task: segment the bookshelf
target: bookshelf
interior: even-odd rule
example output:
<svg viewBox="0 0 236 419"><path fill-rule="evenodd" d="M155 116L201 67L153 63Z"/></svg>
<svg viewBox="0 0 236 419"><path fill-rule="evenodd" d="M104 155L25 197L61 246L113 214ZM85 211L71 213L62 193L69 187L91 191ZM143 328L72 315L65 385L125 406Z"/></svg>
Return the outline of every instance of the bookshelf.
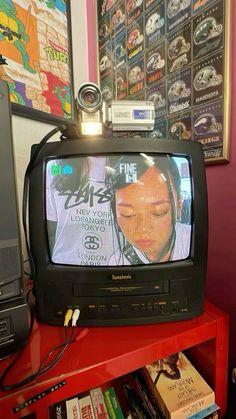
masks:
<svg viewBox="0 0 236 419"><path fill-rule="evenodd" d="M73 343L68 347L59 363L53 370L30 385L16 391L0 393L0 412L4 412L4 419L21 418L31 413L36 412L36 418L48 419L48 407L58 401L72 397L97 386L101 386L158 359L183 350L188 350L191 358L203 376L215 390L217 404L221 407L222 418L226 411L227 401L228 338L229 319L227 314L210 302L206 300L204 313L200 316L190 320L152 325L116 327L90 327L88 333L81 341ZM35 324L31 339L8 378L7 384L15 383L38 368L43 356L53 347L63 342L63 328L43 325ZM14 413L13 408L28 400L34 401L18 413ZM48 389L63 381L63 386L46 395ZM4 370L12 358L0 362L0 373ZM40 400L35 396L41 394ZM42 393L46 394L43 398Z"/></svg>

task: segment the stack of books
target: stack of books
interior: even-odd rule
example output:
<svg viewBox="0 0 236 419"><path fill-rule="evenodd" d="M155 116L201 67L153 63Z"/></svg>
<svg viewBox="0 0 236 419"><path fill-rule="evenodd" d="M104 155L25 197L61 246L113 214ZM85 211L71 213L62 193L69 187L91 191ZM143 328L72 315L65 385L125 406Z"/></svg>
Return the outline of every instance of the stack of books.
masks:
<svg viewBox="0 0 236 419"><path fill-rule="evenodd" d="M49 415L50 419L119 419L124 419L120 404L113 386L104 391L99 387L90 390L89 394L88 394L81 398L77 397L59 402L49 407Z"/></svg>
<svg viewBox="0 0 236 419"><path fill-rule="evenodd" d="M123 412L114 387L110 387L104 391L101 387L93 388L88 394L83 397L75 397L52 405L49 410L49 414L50 419L205 419L218 419L220 416L220 410L215 401L215 393L195 368L183 352L179 352L150 364L139 370L133 372L127 377L123 386L124 394L124 409L125 413Z"/></svg>

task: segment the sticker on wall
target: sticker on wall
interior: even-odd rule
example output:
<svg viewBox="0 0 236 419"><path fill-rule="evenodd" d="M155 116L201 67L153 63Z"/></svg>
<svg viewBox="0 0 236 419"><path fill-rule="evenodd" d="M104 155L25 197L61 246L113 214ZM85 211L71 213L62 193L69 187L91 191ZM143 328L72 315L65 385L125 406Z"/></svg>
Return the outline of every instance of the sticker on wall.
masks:
<svg viewBox="0 0 236 419"><path fill-rule="evenodd" d="M124 31L126 23L125 18L126 20L125 13L125 7L124 0L123 1L117 2L115 2L115 5L111 12L111 25L112 35L113 35L117 36L120 32Z"/></svg>
<svg viewBox="0 0 236 419"><path fill-rule="evenodd" d="M167 137L167 120L165 119L161 120L158 120L155 122L154 129L153 131L148 133L148 137L151 138L162 139L166 139Z"/></svg>
<svg viewBox="0 0 236 419"><path fill-rule="evenodd" d="M191 140L192 138L192 129L191 124L192 120L191 116L191 112L189 111L190 112L182 113L176 115L168 120L168 131L169 137L170 139L183 140Z"/></svg>
<svg viewBox="0 0 236 419"><path fill-rule="evenodd" d="M157 83L152 87L146 90L146 98L148 101L152 101L154 103L155 111L155 117L157 118L164 117L166 114L166 81L164 80L158 83Z"/></svg>
<svg viewBox="0 0 236 419"><path fill-rule="evenodd" d="M165 33L165 27L164 2L162 1L161 3L150 10L145 14L144 24L145 26L145 48L148 48L159 41L164 35Z"/></svg>
<svg viewBox="0 0 236 419"><path fill-rule="evenodd" d="M188 19L191 15L191 0L168 0L167 3L167 30L168 32L174 29L179 26Z"/></svg>
<svg viewBox="0 0 236 419"><path fill-rule="evenodd" d="M174 76L169 78L167 81L167 89L168 107L168 111L170 115L176 112L183 111L191 107L191 69L187 69L181 72Z"/></svg>
<svg viewBox="0 0 236 419"><path fill-rule="evenodd" d="M149 85L161 79L165 76L165 69L166 65L165 52L165 43L163 40L161 43L148 50L145 55L146 69L146 84Z"/></svg>
<svg viewBox="0 0 236 419"><path fill-rule="evenodd" d="M107 78L102 82L101 83L101 89L102 97L104 101L109 102L112 100L113 96L113 82L112 78Z"/></svg>
<svg viewBox="0 0 236 419"><path fill-rule="evenodd" d="M126 65L127 61L126 36L125 32L121 32L120 36L114 37L112 39L112 52L113 56L114 70L117 70L123 66Z"/></svg>
<svg viewBox="0 0 236 419"><path fill-rule="evenodd" d="M110 77L112 72L112 67L113 67L111 50L107 48L106 48L100 52L100 58L99 65L100 75L101 79L106 77Z"/></svg>
<svg viewBox="0 0 236 419"><path fill-rule="evenodd" d="M110 17L111 16L107 15L106 16L101 22L99 27L98 34L99 50L103 49L108 46L108 45L110 41L111 31Z"/></svg>
<svg viewBox="0 0 236 419"><path fill-rule="evenodd" d="M117 100L121 100L126 98L128 93L128 87L127 74L127 70L125 67L124 69L117 73L116 79L114 81L114 90L115 94L114 96Z"/></svg>
<svg viewBox="0 0 236 419"><path fill-rule="evenodd" d="M127 33L127 42L128 56L128 60L131 60L136 59L143 53L144 49L144 45L143 24L143 20L141 19L133 24L129 29Z"/></svg>
<svg viewBox="0 0 236 419"><path fill-rule="evenodd" d="M167 45L167 63L168 73L172 73L183 68L188 65L191 61L191 24L187 23L183 28L177 31L170 35L167 39L168 44Z"/></svg>
<svg viewBox="0 0 236 419"><path fill-rule="evenodd" d="M210 148L212 157L219 157L222 152L223 142L223 111L222 107L223 103L221 100L200 108L193 111L193 133L194 141L198 141L202 144L204 153L206 156L206 151Z"/></svg>
<svg viewBox="0 0 236 419"><path fill-rule="evenodd" d="M130 25L133 21L138 19L143 13L143 0L126 0L126 6L127 20L127 24Z"/></svg>
<svg viewBox="0 0 236 419"><path fill-rule="evenodd" d="M136 94L141 91L144 87L144 62L143 58L142 58L137 61L128 67L128 92L129 96L135 94Z"/></svg>
<svg viewBox="0 0 236 419"><path fill-rule="evenodd" d="M219 99L223 94L223 51L213 55L209 58L202 61L197 64L193 67L193 99L194 105L198 105L204 103L214 100Z"/></svg>
<svg viewBox="0 0 236 419"><path fill-rule="evenodd" d="M215 4L204 12L197 16L193 20L193 59L197 60L206 55L208 55L223 46L223 6L222 2L220 2Z"/></svg>

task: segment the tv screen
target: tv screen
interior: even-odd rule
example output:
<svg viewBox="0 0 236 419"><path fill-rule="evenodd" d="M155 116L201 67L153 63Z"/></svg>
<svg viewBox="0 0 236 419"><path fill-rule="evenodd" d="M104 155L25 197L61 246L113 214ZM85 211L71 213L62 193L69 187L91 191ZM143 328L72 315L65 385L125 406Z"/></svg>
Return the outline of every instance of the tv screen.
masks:
<svg viewBox="0 0 236 419"><path fill-rule="evenodd" d="M207 196L204 158L201 145L192 141L144 139L130 137L113 139L73 139L46 143L34 161L29 178L29 212L30 258L34 273L34 292L36 299L37 321L62 326L67 308L80 308L79 325L111 325L141 324L193 318L203 312L208 240ZM31 151L34 157L37 149L36 144Z"/></svg>
<svg viewBox="0 0 236 419"><path fill-rule="evenodd" d="M192 202L192 185L190 173L190 164L188 158L179 156L173 157L167 154L159 155L142 153L128 154L112 154L108 156L76 156L68 158L46 160L46 214L48 239L51 261L57 264L103 266L118 266L163 263L187 259L190 255L192 224L191 212Z"/></svg>

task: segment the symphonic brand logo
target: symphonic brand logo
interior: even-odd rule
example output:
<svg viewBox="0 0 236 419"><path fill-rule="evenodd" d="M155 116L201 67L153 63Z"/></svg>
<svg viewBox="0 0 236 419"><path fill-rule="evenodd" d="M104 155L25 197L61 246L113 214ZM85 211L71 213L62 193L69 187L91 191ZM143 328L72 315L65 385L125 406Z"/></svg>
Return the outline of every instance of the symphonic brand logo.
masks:
<svg viewBox="0 0 236 419"><path fill-rule="evenodd" d="M119 275L114 275L113 273L112 278L112 280L121 280L132 279L132 276L130 274L124 275L123 274Z"/></svg>

